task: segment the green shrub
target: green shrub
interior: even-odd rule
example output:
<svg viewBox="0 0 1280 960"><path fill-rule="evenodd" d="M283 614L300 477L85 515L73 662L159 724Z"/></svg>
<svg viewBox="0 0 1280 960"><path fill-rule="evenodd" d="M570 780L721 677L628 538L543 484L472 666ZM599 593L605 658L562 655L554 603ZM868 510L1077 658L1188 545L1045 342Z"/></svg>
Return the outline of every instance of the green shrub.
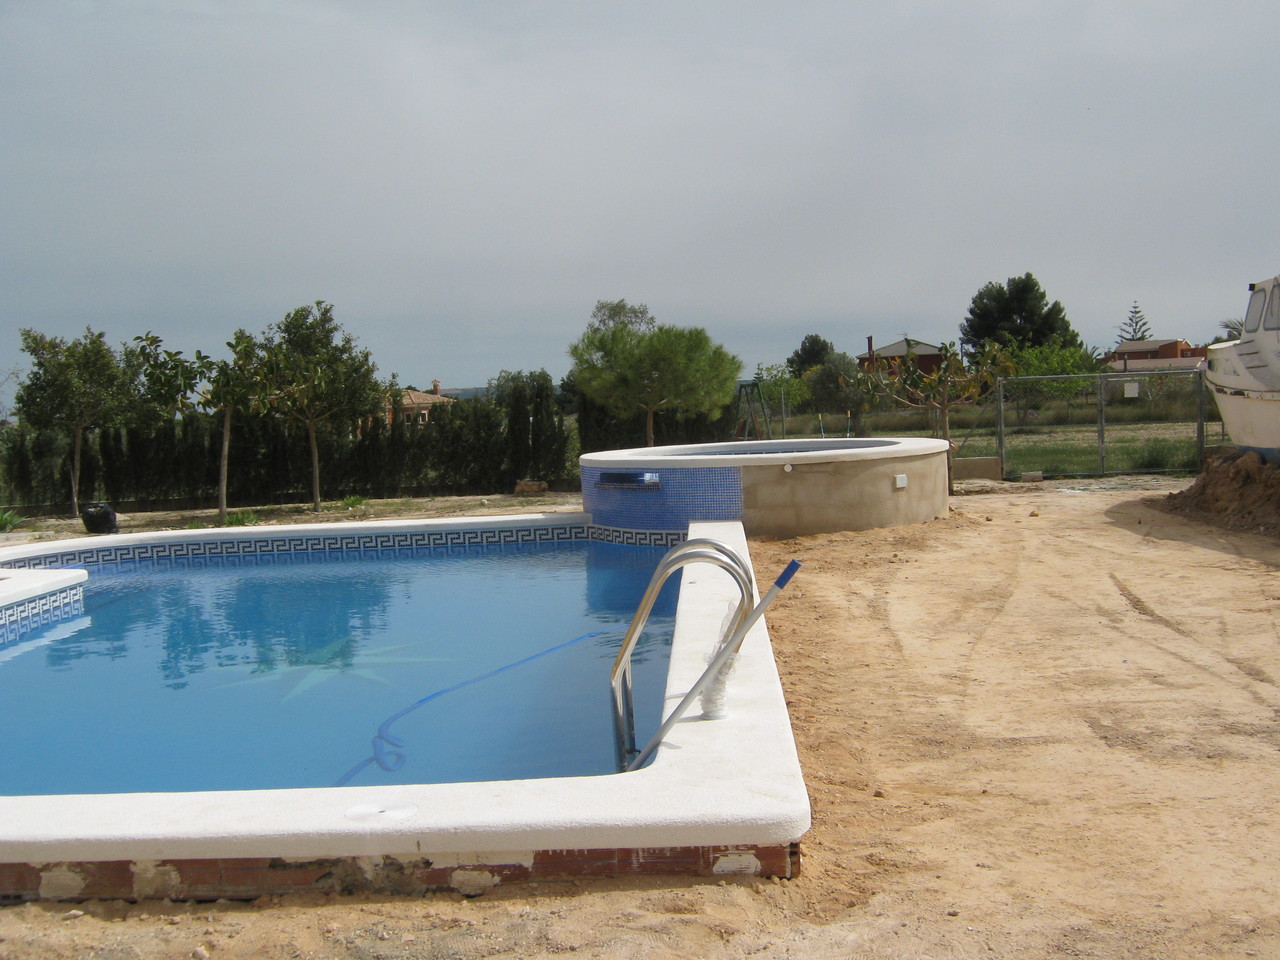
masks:
<svg viewBox="0 0 1280 960"><path fill-rule="evenodd" d="M24 521L23 517L13 510L0 510L0 532L7 532L11 531Z"/></svg>
<svg viewBox="0 0 1280 960"><path fill-rule="evenodd" d="M1198 464L1194 443L1177 441L1165 438L1153 438L1145 441L1131 454L1130 469L1166 471L1196 470Z"/></svg>

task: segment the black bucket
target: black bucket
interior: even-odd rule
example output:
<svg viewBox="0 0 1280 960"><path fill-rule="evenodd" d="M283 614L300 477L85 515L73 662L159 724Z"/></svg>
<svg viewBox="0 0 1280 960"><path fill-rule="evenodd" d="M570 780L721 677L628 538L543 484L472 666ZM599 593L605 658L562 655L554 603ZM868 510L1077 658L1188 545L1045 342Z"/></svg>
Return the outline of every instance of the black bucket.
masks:
<svg viewBox="0 0 1280 960"><path fill-rule="evenodd" d="M80 512L83 523L87 532L93 534L113 534L118 532L117 514L107 503L91 503L85 505Z"/></svg>

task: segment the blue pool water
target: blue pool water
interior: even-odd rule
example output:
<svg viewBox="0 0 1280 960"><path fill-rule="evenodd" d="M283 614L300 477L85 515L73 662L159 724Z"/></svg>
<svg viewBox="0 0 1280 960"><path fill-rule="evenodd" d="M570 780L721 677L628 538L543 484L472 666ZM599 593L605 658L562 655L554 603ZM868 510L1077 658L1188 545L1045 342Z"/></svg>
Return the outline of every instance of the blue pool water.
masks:
<svg viewBox="0 0 1280 960"><path fill-rule="evenodd" d="M0 795L153 792L441 782L604 774L616 771L608 674L621 639L663 549L579 542L146 561L89 567L82 616L34 630L0 649ZM636 712L640 732L658 727L678 578L671 578L635 658Z"/></svg>

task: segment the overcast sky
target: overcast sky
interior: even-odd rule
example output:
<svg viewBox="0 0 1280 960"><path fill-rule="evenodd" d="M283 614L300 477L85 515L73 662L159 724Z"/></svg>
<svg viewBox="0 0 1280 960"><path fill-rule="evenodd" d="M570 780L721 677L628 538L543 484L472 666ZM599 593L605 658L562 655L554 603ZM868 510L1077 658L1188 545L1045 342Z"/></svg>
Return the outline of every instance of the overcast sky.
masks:
<svg viewBox="0 0 1280 960"><path fill-rule="evenodd" d="M258 332L296 306L324 299L386 373L418 386L479 386L504 369L568 371L567 353L600 298L646 303L660 322L704 326L745 364L781 363L809 332L852 354L902 337L951 341L980 286L1032 271L1087 343L1107 348L1136 300L1156 336L1211 340L1221 320L1242 315L1247 284L1280 273L1280 125L1273 110L1280 88L1272 2L712 2L452 3L315 0L100 2L0 0L0 339L4 369L23 365L19 328L75 337L89 324L118 343L150 329L176 348L219 354L237 326Z"/></svg>

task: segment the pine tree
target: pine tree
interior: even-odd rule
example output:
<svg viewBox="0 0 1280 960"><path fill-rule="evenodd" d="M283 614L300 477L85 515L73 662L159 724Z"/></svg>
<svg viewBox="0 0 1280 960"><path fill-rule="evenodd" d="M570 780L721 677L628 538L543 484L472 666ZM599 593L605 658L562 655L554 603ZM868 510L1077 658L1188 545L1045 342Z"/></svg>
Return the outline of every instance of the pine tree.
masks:
<svg viewBox="0 0 1280 960"><path fill-rule="evenodd" d="M1146 319L1137 302L1134 301L1126 320L1118 329L1119 333L1119 342L1147 340L1151 338L1150 330Z"/></svg>
<svg viewBox="0 0 1280 960"><path fill-rule="evenodd" d="M961 324L961 346L966 353L978 354L988 342L995 344L1003 349L1039 346L1055 340L1065 346L1074 347L1083 346L1077 333L1071 327L1062 304L1058 301L1049 302L1046 293L1030 272L1021 277L1011 277L1004 285L994 282L984 285L972 299L967 317Z"/></svg>

